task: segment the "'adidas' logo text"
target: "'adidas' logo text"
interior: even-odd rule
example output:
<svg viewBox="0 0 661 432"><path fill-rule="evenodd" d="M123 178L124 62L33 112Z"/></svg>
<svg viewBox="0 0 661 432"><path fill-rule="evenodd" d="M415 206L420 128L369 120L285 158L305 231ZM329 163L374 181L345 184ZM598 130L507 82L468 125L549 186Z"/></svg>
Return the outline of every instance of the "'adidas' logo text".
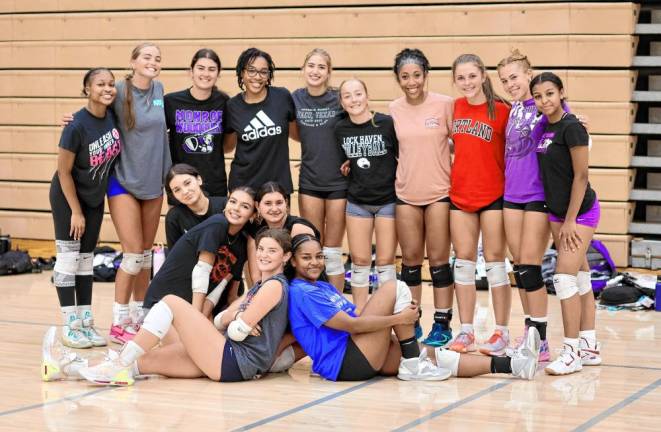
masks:
<svg viewBox="0 0 661 432"><path fill-rule="evenodd" d="M244 132L241 137L243 141L255 140L259 138L278 135L282 132L282 128L280 126L276 126L272 120L261 110L260 110L250 122L249 125L244 128Z"/></svg>

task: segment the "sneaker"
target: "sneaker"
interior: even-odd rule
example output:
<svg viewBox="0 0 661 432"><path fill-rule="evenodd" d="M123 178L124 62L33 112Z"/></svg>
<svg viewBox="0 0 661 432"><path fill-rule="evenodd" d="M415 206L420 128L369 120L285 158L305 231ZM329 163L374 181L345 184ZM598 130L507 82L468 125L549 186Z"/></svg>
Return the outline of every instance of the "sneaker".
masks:
<svg viewBox="0 0 661 432"><path fill-rule="evenodd" d="M505 355L505 351L509 344L509 335L504 333L499 330L495 330L491 337L484 343L480 345L479 350L482 354L490 356L500 356Z"/></svg>
<svg viewBox="0 0 661 432"><path fill-rule="evenodd" d="M538 362L542 363L546 362L550 362L550 351L548 341L547 339L541 341L540 351L539 356Z"/></svg>
<svg viewBox="0 0 661 432"><path fill-rule="evenodd" d="M456 352L463 353L472 352L476 351L475 340L474 333L460 332L453 341L449 343L448 348L449 349Z"/></svg>
<svg viewBox="0 0 661 432"><path fill-rule="evenodd" d="M511 357L511 361L512 375L524 379L532 380L536 373L541 342L539 334L536 328L531 327L528 331L524 342L520 348L515 351L515 355Z"/></svg>
<svg viewBox="0 0 661 432"><path fill-rule="evenodd" d="M109 335L111 341L120 344L124 344L129 341L133 339L136 333L134 328L129 324L116 324L111 326Z"/></svg>
<svg viewBox="0 0 661 432"><path fill-rule="evenodd" d="M434 347L442 347L448 344L452 339L452 330L444 328L440 323L434 322L431 330L428 336L422 342L423 344Z"/></svg>
<svg viewBox="0 0 661 432"><path fill-rule="evenodd" d="M82 320L77 319L62 327L62 344L68 347L80 349L91 348L93 345L91 341L85 335L82 330Z"/></svg>
<svg viewBox="0 0 661 432"><path fill-rule="evenodd" d="M603 362L600 355L600 343L598 342L591 346L589 342L584 338L580 338L579 342L579 346L581 361L582 365L589 366L594 366L599 365Z"/></svg>
<svg viewBox="0 0 661 432"><path fill-rule="evenodd" d="M105 361L93 367L85 367L80 370L80 375L90 382L102 385L125 386L129 386L134 384L134 379L131 365L125 366L120 362L119 355L109 355Z"/></svg>
<svg viewBox="0 0 661 432"><path fill-rule="evenodd" d="M416 324L415 327L415 337L417 341L421 341L423 338L424 337L423 330L420 324Z"/></svg>
<svg viewBox="0 0 661 432"><path fill-rule="evenodd" d="M565 375L577 372L583 369L580 356L570 345L565 344L563 350L558 357L545 368L545 372L550 375Z"/></svg>
<svg viewBox="0 0 661 432"><path fill-rule="evenodd" d="M68 379L75 380L82 379L79 373L80 368L87 366L87 361L68 349L64 347L57 337L57 327L54 326L49 328L44 337L42 343L42 351L41 374L42 380L47 382L50 381Z"/></svg>
<svg viewBox="0 0 661 432"><path fill-rule="evenodd" d="M83 326L81 329L81 331L94 347L106 346L107 342L105 338L99 334L99 332L95 329L94 324L93 318L83 319Z"/></svg>
<svg viewBox="0 0 661 432"><path fill-rule="evenodd" d="M427 351L423 349L418 358L401 359L397 377L401 380L408 381L439 381L447 379L451 376L451 371L437 366L428 358Z"/></svg>

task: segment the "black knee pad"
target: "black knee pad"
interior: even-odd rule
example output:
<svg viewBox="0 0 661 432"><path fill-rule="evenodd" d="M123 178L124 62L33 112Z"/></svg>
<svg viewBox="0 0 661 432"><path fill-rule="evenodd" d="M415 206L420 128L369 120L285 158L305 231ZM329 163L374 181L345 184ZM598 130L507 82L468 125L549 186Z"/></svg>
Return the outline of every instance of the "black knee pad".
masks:
<svg viewBox="0 0 661 432"><path fill-rule="evenodd" d="M541 266L537 265L529 265L523 264L519 266L519 271L518 271L522 286L527 292L533 292L545 287L542 275L542 270Z"/></svg>
<svg viewBox="0 0 661 432"><path fill-rule="evenodd" d="M401 280L406 283L409 287L421 285L422 281L421 270L421 265L412 266L402 265Z"/></svg>
<svg viewBox="0 0 661 432"><path fill-rule="evenodd" d="M453 277L453 273L451 269L450 264L444 264L437 266L431 266L430 270L433 288L445 288L451 285L454 281Z"/></svg>
<svg viewBox="0 0 661 432"><path fill-rule="evenodd" d="M513 267L513 273L516 283L518 289L524 289L523 284L520 277L519 273L520 267L518 264L514 264Z"/></svg>

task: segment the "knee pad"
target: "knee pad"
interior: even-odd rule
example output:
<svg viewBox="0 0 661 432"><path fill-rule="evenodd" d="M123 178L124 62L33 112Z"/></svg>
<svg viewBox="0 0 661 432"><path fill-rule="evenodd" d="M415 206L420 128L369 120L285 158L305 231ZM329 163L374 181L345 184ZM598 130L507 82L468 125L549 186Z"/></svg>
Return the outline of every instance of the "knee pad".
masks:
<svg viewBox="0 0 661 432"><path fill-rule="evenodd" d="M513 266L513 270L512 272L518 289L524 289L523 284L520 277L519 270L520 266L518 264L514 264Z"/></svg>
<svg viewBox="0 0 661 432"><path fill-rule="evenodd" d="M545 287L542 274L542 270L541 266L537 265L527 265L523 264L518 266L519 268L519 277L521 285L521 288L525 289L528 292L534 292Z"/></svg>
<svg viewBox="0 0 661 432"><path fill-rule="evenodd" d="M323 252L325 260L325 267L327 275L339 275L344 274L344 265L342 261L342 249L338 247L323 247Z"/></svg>
<svg viewBox="0 0 661 432"><path fill-rule="evenodd" d="M491 288L508 285L509 283L509 276L508 278L505 262L486 262L485 265L487 275L487 279Z"/></svg>
<svg viewBox="0 0 661 432"><path fill-rule="evenodd" d="M576 276L567 274L555 274L553 277L553 282L557 297L561 300L567 299L577 294L578 293L577 278Z"/></svg>
<svg viewBox="0 0 661 432"><path fill-rule="evenodd" d="M56 240L56 262L54 266L53 279L54 285L57 287L71 287L75 286L75 276L78 270L80 259L80 241L68 241Z"/></svg>
<svg viewBox="0 0 661 432"><path fill-rule="evenodd" d="M396 280L396 268L394 264L389 264L391 265L376 266L376 270L378 275L378 281L379 285L380 285L390 280Z"/></svg>
<svg viewBox="0 0 661 432"><path fill-rule="evenodd" d="M152 267L152 251L151 249L147 249L143 251L143 256L142 269L151 269Z"/></svg>
<svg viewBox="0 0 661 432"><path fill-rule="evenodd" d="M577 282L578 292L580 296L590 293L592 293L591 274L589 271L579 271L577 275Z"/></svg>
<svg viewBox="0 0 661 432"><path fill-rule="evenodd" d="M152 307L144 318L142 325L141 327L161 339L166 335L170 328L173 320L173 315L171 310L165 301L161 300Z"/></svg>
<svg viewBox="0 0 661 432"><path fill-rule="evenodd" d="M430 270L433 288L446 288L454 282L452 273L451 268L449 264L444 264L437 266L431 266Z"/></svg>
<svg viewBox="0 0 661 432"><path fill-rule="evenodd" d="M93 252L87 253L80 253L79 256L80 257L77 270L75 275L82 276L93 276Z"/></svg>
<svg viewBox="0 0 661 432"><path fill-rule="evenodd" d="M142 269L142 265L144 258L143 254L141 253L136 254L132 253L124 253L120 265L120 269L121 269L128 274L134 276L138 274Z"/></svg>
<svg viewBox="0 0 661 432"><path fill-rule="evenodd" d="M359 266L352 263L351 270L351 285L359 288L364 287L368 287L369 285L370 266Z"/></svg>
<svg viewBox="0 0 661 432"><path fill-rule="evenodd" d="M456 259L454 263L454 278L455 284L462 285L475 285L475 278L476 262L468 260L460 259Z"/></svg>
<svg viewBox="0 0 661 432"><path fill-rule="evenodd" d="M421 265L410 266L402 264L401 280L406 283L409 287L413 286L417 286L421 285L422 281L421 270Z"/></svg>
<svg viewBox="0 0 661 432"><path fill-rule="evenodd" d="M436 348L435 351L436 362L437 366L441 368L450 370L453 376L457 376L460 359L460 354L454 351L440 348Z"/></svg>
<svg viewBox="0 0 661 432"><path fill-rule="evenodd" d="M410 289L407 284L401 281L397 280L396 283L396 296L393 314L397 314L412 304L412 295Z"/></svg>

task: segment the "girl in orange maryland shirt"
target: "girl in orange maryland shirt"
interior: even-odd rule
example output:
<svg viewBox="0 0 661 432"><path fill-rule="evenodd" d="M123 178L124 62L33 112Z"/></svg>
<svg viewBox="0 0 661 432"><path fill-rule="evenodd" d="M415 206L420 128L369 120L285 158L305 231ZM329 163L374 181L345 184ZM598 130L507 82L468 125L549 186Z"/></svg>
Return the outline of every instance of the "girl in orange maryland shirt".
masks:
<svg viewBox="0 0 661 432"><path fill-rule="evenodd" d="M476 351L473 323L473 317L476 300L475 273L478 241L481 232L488 281L492 291L496 328L492 336L479 347L481 353L488 355L503 355L509 343L508 325L511 302L511 291L504 260L506 245L503 220L504 167L505 133L510 106L494 93L491 82L481 59L474 54L463 54L454 61L452 69L454 83L464 96L455 100L452 131L455 153L451 176L450 199L450 226L451 238L456 256L454 276L462 330L449 345L450 349L459 352Z"/></svg>

